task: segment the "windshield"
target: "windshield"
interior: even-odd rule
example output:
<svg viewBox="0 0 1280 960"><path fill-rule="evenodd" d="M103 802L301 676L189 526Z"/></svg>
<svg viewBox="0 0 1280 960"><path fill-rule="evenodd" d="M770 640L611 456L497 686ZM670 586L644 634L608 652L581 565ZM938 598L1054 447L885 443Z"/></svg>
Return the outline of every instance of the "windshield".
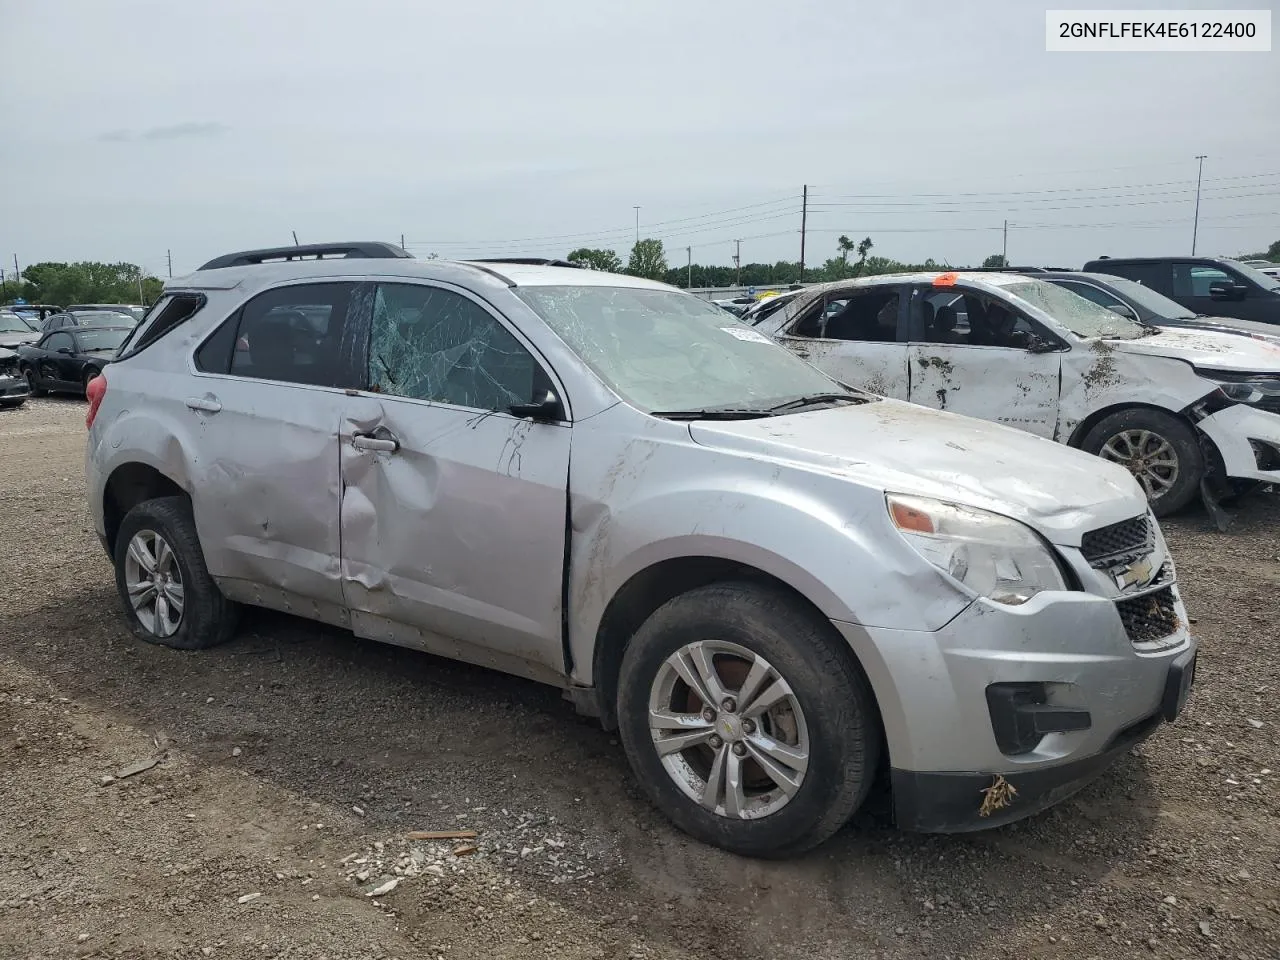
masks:
<svg viewBox="0 0 1280 960"><path fill-rule="evenodd" d="M1046 313L1057 322L1081 337L1090 338L1099 337L1104 338L1131 339L1143 336L1149 328L1119 315L1085 298L1047 281L1027 280L1000 285L1004 292Z"/></svg>
<svg viewBox="0 0 1280 960"><path fill-rule="evenodd" d="M1194 319L1197 315L1176 302L1135 281L1120 278L1108 277L1106 283L1117 291L1160 318L1175 319Z"/></svg>
<svg viewBox="0 0 1280 960"><path fill-rule="evenodd" d="M131 315L112 312L94 312L90 313L80 313L76 314L77 325L84 327L98 326L103 327L130 326L134 324L134 319Z"/></svg>
<svg viewBox="0 0 1280 960"><path fill-rule="evenodd" d="M30 327L16 314L0 314L0 332L31 333Z"/></svg>
<svg viewBox="0 0 1280 960"><path fill-rule="evenodd" d="M1225 261L1248 279L1267 290L1280 291L1280 280L1270 276L1253 267L1238 261L1229 261Z"/></svg>
<svg viewBox="0 0 1280 960"><path fill-rule="evenodd" d="M77 334L80 345L82 351L87 352L106 350L115 350L120 346L130 331L118 329L107 329L87 330L81 329Z"/></svg>
<svg viewBox="0 0 1280 960"><path fill-rule="evenodd" d="M515 291L613 391L631 404L647 412L768 407L809 395L833 392L838 386L815 368L710 303L684 293L662 290L587 286L518 287Z"/></svg>

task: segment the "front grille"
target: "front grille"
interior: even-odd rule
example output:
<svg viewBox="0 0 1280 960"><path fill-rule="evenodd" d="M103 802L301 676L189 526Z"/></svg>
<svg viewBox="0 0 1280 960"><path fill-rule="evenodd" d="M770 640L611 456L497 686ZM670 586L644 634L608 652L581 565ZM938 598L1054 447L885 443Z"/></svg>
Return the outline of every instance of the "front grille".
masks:
<svg viewBox="0 0 1280 960"><path fill-rule="evenodd" d="M16 357L9 358L0 358L0 376L17 376L19 372L18 361Z"/></svg>
<svg viewBox="0 0 1280 960"><path fill-rule="evenodd" d="M1181 626L1181 622L1176 612L1176 601L1172 587L1166 587L1141 596L1116 601L1116 607L1131 643L1138 645L1158 641L1178 631Z"/></svg>
<svg viewBox="0 0 1280 960"><path fill-rule="evenodd" d="M1144 515L1084 533L1082 540L1082 554L1094 569L1108 569L1143 557L1154 549L1154 532L1149 515Z"/></svg>

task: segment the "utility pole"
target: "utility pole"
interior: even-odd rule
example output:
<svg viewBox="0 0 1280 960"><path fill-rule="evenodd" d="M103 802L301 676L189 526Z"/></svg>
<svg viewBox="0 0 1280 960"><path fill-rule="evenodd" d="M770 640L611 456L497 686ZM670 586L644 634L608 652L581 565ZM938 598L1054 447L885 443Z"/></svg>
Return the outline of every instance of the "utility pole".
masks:
<svg viewBox="0 0 1280 960"><path fill-rule="evenodd" d="M686 248L688 260L687 289L692 290L692 265L691 246L687 246Z"/></svg>
<svg viewBox="0 0 1280 960"><path fill-rule="evenodd" d="M740 254L741 246L741 239L735 239L734 242L736 246L735 253L733 258L735 266L735 286L741 286L741 258Z"/></svg>
<svg viewBox="0 0 1280 960"><path fill-rule="evenodd" d="M1202 173L1203 171L1203 162L1207 155L1197 155L1196 158L1199 162L1196 191L1195 212L1193 224L1193 237L1191 251L1191 255L1195 256L1198 230L1198 215L1200 203Z"/></svg>
<svg viewBox="0 0 1280 960"><path fill-rule="evenodd" d="M798 283L803 283L805 260L805 246L807 223L807 199L808 193L807 184L803 186L802 203L802 220L799 271Z"/></svg>
<svg viewBox="0 0 1280 960"><path fill-rule="evenodd" d="M172 278L173 275L172 270L172 261L171 250L167 250L168 277Z"/></svg>
<svg viewBox="0 0 1280 960"><path fill-rule="evenodd" d="M640 241L639 212L641 208L638 204L634 206L635 216L635 240L637 247Z"/></svg>
<svg viewBox="0 0 1280 960"><path fill-rule="evenodd" d="M299 242L297 237L296 230L292 231L291 230L295 246L300 246Z"/></svg>
<svg viewBox="0 0 1280 960"><path fill-rule="evenodd" d="M1008 220L1005 218L1003 229L1003 231L1002 265L1006 267L1009 266L1007 254L1008 224Z"/></svg>
<svg viewBox="0 0 1280 960"><path fill-rule="evenodd" d="M403 232L400 236L400 246L403 250L405 247L405 238Z"/></svg>

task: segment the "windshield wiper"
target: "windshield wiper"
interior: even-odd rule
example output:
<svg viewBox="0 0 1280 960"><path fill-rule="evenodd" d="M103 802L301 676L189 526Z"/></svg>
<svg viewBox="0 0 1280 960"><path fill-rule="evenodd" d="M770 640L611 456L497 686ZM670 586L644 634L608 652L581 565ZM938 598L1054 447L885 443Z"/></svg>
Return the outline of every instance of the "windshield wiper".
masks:
<svg viewBox="0 0 1280 960"><path fill-rule="evenodd" d="M828 403L841 401L853 403L862 403L866 402L865 398L850 394L834 393L822 393L803 396L774 406L768 409L772 413L788 412L823 403Z"/></svg>
<svg viewBox="0 0 1280 960"><path fill-rule="evenodd" d="M675 420L738 420L762 418L773 416L771 410L758 408L709 408L696 410L652 411L652 416Z"/></svg>

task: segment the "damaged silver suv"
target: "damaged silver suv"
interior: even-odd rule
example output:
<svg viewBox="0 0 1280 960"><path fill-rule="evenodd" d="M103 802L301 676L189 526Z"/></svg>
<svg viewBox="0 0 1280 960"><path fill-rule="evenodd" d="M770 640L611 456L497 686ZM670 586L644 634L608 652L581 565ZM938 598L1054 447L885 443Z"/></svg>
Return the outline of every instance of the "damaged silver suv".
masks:
<svg viewBox="0 0 1280 960"><path fill-rule="evenodd" d="M341 626L357 634L495 668L561 687L578 708L617 728L641 789L687 833L743 855L784 856L820 843L849 819L878 775L889 778L896 821L905 828L955 832L1008 822L1062 799L1184 707L1196 658L1166 545L1138 484L1120 467L1013 429L849 390L713 305L661 284L540 261L423 262L383 243L233 253L173 282L90 390L87 493L131 629L144 640L192 650L231 639L240 605L265 606Z"/></svg>

